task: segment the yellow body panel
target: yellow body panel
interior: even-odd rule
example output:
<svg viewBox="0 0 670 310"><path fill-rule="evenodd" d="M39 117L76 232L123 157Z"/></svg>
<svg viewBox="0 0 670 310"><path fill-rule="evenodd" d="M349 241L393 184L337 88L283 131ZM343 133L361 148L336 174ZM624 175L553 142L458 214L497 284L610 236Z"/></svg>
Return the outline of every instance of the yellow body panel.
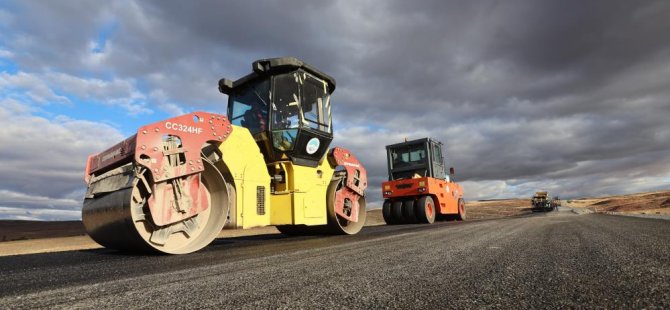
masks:
<svg viewBox="0 0 670 310"><path fill-rule="evenodd" d="M323 159L318 167L314 168L294 165L289 161L273 164L280 165L285 172L287 177L287 188L282 188L281 191L271 196L272 212L272 225L289 225L291 224L320 225L327 223L327 214L326 197L327 189L333 174L335 170L330 165L327 160Z"/></svg>
<svg viewBox="0 0 670 310"><path fill-rule="evenodd" d="M223 161L233 180L236 194L236 198L230 212L230 218L232 225L227 224L226 228L246 228L273 225L290 225L294 224L317 225L327 224L326 192L334 171L324 157L319 166L315 168L294 165L289 161L274 163L269 164L285 171L287 186L275 189L275 193L271 194L271 180L265 160L257 144L248 129L234 125L232 132L225 142L220 145ZM264 203L264 209L259 207L260 198ZM259 194L259 188L263 188L264 193ZM225 167L218 167L224 172Z"/></svg>
<svg viewBox="0 0 670 310"><path fill-rule="evenodd" d="M266 167L264 158L248 129L241 127L233 126L233 130L225 142L221 144L219 148L223 156L223 160L233 179L236 193L236 199L235 207L231 206L230 216L231 220L235 227L246 228L270 225L270 203L270 177ZM264 188L264 193L263 198L265 202L265 207L264 214L257 209L257 191L259 187ZM227 225L228 228L234 228Z"/></svg>

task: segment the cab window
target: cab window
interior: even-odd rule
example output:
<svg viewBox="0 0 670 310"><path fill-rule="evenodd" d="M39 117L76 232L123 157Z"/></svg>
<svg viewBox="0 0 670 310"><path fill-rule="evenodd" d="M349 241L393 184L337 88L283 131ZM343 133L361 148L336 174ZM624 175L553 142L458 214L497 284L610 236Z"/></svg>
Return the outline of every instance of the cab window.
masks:
<svg viewBox="0 0 670 310"><path fill-rule="evenodd" d="M237 91L229 97L229 101L230 109L229 113L231 124L247 128L253 135L266 130L268 122L268 106L270 93L269 80L263 80L249 85Z"/></svg>
<svg viewBox="0 0 670 310"><path fill-rule="evenodd" d="M392 150L392 157L393 167L401 167L411 165L422 164L426 162L426 150L423 144L419 144L417 145L409 146L396 149Z"/></svg>

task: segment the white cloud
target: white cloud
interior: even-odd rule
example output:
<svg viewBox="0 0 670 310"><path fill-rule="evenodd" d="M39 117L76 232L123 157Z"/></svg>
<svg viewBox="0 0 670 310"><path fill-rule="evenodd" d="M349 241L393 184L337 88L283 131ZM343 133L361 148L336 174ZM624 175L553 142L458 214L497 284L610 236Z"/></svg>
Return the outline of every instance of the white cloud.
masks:
<svg viewBox="0 0 670 310"><path fill-rule="evenodd" d="M0 132L0 153L0 176L0 206L10 208L39 209L53 209L53 217L60 210L70 214L81 206L84 185L83 176L87 156L110 146L124 138L117 129L101 123L74 119L64 116L58 116L50 119L33 115L30 107L12 99L0 100L0 122L4 126ZM1 212L0 217L7 215Z"/></svg>
<svg viewBox="0 0 670 310"><path fill-rule="evenodd" d="M0 190L0 199L2 200L1 205L5 206L24 207L30 209L35 208L35 206L43 206L51 209L70 210L79 211L81 208L82 199L83 195L77 199L67 198L55 198L37 195L32 195L1 189Z"/></svg>
<svg viewBox="0 0 670 310"><path fill-rule="evenodd" d="M3 72L0 75L0 91L4 91L6 95L10 91L18 91L14 94L9 93L8 96L16 96L20 98L23 97L21 91L25 91L25 94L34 102L42 104L53 103L70 103L70 101L67 97L54 93L47 83L38 76L24 72L18 72L14 74Z"/></svg>
<svg viewBox="0 0 670 310"><path fill-rule="evenodd" d="M178 104L171 102L169 98L163 90L157 89L150 92L149 96L152 100L152 101L156 103L160 109L166 112L171 115L176 116L181 115L186 113Z"/></svg>
<svg viewBox="0 0 670 310"><path fill-rule="evenodd" d="M41 104L60 103L70 104L73 102L67 97L76 98L81 100L100 104L117 106L127 111L128 115L152 114L153 110L147 107L146 96L134 86L134 80L126 80L115 78L108 81L95 78L84 78L59 72L35 73L21 72L13 74L4 72L0 73L0 90L8 97Z"/></svg>
<svg viewBox="0 0 670 310"><path fill-rule="evenodd" d="M8 50L0 48L0 58L12 58L14 55L14 53Z"/></svg>
<svg viewBox="0 0 670 310"><path fill-rule="evenodd" d="M133 100L140 100L146 97L135 88L132 81L115 78L109 81L105 81L97 78L84 78L62 73L49 72L42 76L50 85L63 91L83 99L89 99L99 101L103 101L120 98L127 98Z"/></svg>
<svg viewBox="0 0 670 310"><path fill-rule="evenodd" d="M108 81L95 78L84 78L62 73L49 72L43 75L43 78L48 81L52 88L58 89L63 93L69 94L83 100L96 102L101 104L118 106L126 110L130 115L149 114L153 112L151 109L147 108L146 97L143 93L136 89L132 80L125 80L114 78Z"/></svg>
<svg viewBox="0 0 670 310"><path fill-rule="evenodd" d="M519 193L511 190L508 184L505 181L495 180L493 181L466 181L459 183L463 186L464 196L466 200L478 200L496 198L502 199L507 198L524 197L527 193Z"/></svg>

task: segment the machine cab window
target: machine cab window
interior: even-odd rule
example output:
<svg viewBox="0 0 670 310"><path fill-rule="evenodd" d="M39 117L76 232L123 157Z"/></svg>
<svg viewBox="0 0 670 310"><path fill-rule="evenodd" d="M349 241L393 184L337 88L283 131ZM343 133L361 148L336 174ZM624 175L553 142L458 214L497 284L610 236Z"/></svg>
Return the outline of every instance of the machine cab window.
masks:
<svg viewBox="0 0 670 310"><path fill-rule="evenodd" d="M302 101L301 107L304 112L304 125L312 129L328 133L332 133L330 114L330 96L327 92L325 83L322 82L307 74L303 84Z"/></svg>
<svg viewBox="0 0 670 310"><path fill-rule="evenodd" d="M274 81L275 95L272 108L273 119L272 124L272 133L273 147L279 151L290 151L294 149L298 139L298 133L303 129L320 132L332 135L330 111L330 96L324 82L302 71L275 76Z"/></svg>
<svg viewBox="0 0 670 310"><path fill-rule="evenodd" d="M442 143L435 141L431 141L432 149L432 167L434 178L443 179L448 179L446 173L444 165L444 159L442 156L441 147Z"/></svg>
<svg viewBox="0 0 670 310"><path fill-rule="evenodd" d="M301 117L299 101L299 84L296 83L294 74L286 74L275 77L274 84L275 94L272 106L273 115L272 128L272 133L273 147L280 151L289 151L293 150L295 142L300 126L300 121Z"/></svg>
<svg viewBox="0 0 670 310"><path fill-rule="evenodd" d="M387 146L388 167L390 180L404 179L422 177L431 177L441 179L446 179L446 177L441 148L441 143L435 140L427 138L408 141Z"/></svg>
<svg viewBox="0 0 670 310"><path fill-rule="evenodd" d="M393 166L396 168L403 167L425 163L426 155L426 151L423 145L414 145L397 149L393 149L391 152L393 161Z"/></svg>
<svg viewBox="0 0 670 310"><path fill-rule="evenodd" d="M229 114L231 124L247 128L254 135L267 130L268 118L268 110L270 98L270 84L268 80L262 80L250 84L240 89L230 96L231 110Z"/></svg>
<svg viewBox="0 0 670 310"><path fill-rule="evenodd" d="M423 177L427 176L427 150L424 143L407 143L405 144L390 146L388 149L389 159L390 163L389 164L390 175L392 175L394 179L411 178L418 176Z"/></svg>
<svg viewBox="0 0 670 310"><path fill-rule="evenodd" d="M274 160L291 160L298 165L316 166L326 153L333 138L330 101L330 95L334 89L334 80L312 68L295 64L288 65L281 63L258 63L253 73L234 82L223 79L219 84L221 91L229 95L228 115L233 125L247 128L254 136L264 154Z"/></svg>

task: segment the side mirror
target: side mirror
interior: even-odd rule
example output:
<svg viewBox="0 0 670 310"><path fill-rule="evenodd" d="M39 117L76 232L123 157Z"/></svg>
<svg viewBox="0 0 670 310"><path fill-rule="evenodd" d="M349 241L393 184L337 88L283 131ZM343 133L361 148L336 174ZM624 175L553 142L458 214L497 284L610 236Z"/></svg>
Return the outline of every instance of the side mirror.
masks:
<svg viewBox="0 0 670 310"><path fill-rule="evenodd" d="M452 167L450 167L449 172L450 175L454 175L455 173L455 169Z"/></svg>

